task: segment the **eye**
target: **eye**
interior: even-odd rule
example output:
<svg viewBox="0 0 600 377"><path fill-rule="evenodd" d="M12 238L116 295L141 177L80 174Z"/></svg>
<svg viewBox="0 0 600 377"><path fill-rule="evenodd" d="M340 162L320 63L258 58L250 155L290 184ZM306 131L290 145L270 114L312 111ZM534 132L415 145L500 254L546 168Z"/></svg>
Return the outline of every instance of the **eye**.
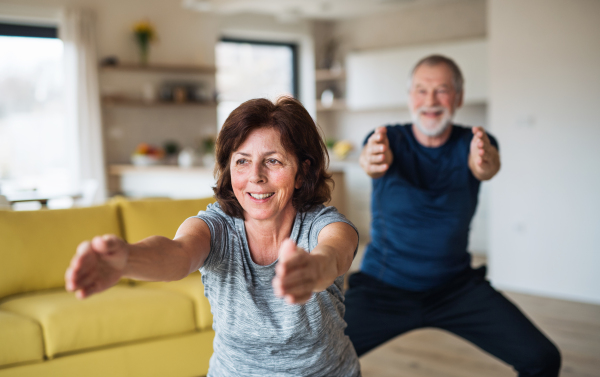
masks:
<svg viewBox="0 0 600 377"><path fill-rule="evenodd" d="M276 160L278 159L271 158L269 159L268 159L265 161L269 164L275 165L276 164L280 164L280 161Z"/></svg>
<svg viewBox="0 0 600 377"><path fill-rule="evenodd" d="M247 160L243 158L240 159L239 158L236 162L236 165L243 165L247 163Z"/></svg>

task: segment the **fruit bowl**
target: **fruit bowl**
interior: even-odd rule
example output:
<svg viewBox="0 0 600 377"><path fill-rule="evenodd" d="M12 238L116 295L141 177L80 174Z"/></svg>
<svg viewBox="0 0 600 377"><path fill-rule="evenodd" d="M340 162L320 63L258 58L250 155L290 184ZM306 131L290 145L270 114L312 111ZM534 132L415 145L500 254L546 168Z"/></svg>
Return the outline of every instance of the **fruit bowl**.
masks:
<svg viewBox="0 0 600 377"><path fill-rule="evenodd" d="M162 159L161 157L153 155L149 155L133 154L131 157L131 161L133 165L138 166L147 166L156 165L160 163Z"/></svg>
<svg viewBox="0 0 600 377"><path fill-rule="evenodd" d="M147 166L159 164L162 160L164 156L164 149L145 143L140 143L135 150L131 157L132 164L136 166Z"/></svg>

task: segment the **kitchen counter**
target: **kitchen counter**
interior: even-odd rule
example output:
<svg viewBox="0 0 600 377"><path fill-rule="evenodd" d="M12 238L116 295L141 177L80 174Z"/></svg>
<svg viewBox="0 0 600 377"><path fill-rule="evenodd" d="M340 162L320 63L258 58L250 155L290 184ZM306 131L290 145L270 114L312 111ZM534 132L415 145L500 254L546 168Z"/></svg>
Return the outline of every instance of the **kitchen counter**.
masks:
<svg viewBox="0 0 600 377"><path fill-rule="evenodd" d="M172 165L162 165L140 166L120 164L109 166L110 192L119 192L126 196L139 198L152 197L165 197L175 199L181 199L209 197L213 195L212 187L215 183L212 168L198 167L184 168Z"/></svg>

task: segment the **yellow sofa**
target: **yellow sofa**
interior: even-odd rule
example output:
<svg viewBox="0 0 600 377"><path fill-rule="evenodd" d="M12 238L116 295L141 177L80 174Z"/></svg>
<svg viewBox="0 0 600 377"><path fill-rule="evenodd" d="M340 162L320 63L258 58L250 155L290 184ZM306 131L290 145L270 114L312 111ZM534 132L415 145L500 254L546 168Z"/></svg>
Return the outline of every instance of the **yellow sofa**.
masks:
<svg viewBox="0 0 600 377"><path fill-rule="evenodd" d="M60 210L22 211L0 211L0 377L17 376L84 376L88 377L153 376L206 376L213 340L212 317L199 272L195 272L179 282L138 282L124 280L111 289L82 301L64 290L64 274L79 242L96 236L112 232L132 243L154 234L173 237L179 225L187 218L206 208L214 199L184 200L150 200L130 201L119 199L101 206Z"/></svg>

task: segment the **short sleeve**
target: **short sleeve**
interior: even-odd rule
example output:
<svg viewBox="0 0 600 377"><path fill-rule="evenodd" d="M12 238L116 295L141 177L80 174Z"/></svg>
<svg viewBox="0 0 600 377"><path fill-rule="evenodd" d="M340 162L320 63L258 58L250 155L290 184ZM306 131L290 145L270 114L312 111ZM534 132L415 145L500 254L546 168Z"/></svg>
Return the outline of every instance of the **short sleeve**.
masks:
<svg viewBox="0 0 600 377"><path fill-rule="evenodd" d="M342 222L351 226L356 232L359 237L358 231L356 228L345 216L339 213L335 207L327 207L323 206L320 210L315 213L310 225L308 237L309 251L310 251L316 247L318 243L318 237L322 229L327 225L338 222ZM353 254L356 255L358 244Z"/></svg>
<svg viewBox="0 0 600 377"><path fill-rule="evenodd" d="M210 204L205 211L200 211L196 217L204 221L209 228L211 237L210 244L210 251L208 256L200 270L201 274L213 269L220 264L229 249L229 243L231 228L229 225L230 220L226 216L220 209L217 203L213 204Z"/></svg>

